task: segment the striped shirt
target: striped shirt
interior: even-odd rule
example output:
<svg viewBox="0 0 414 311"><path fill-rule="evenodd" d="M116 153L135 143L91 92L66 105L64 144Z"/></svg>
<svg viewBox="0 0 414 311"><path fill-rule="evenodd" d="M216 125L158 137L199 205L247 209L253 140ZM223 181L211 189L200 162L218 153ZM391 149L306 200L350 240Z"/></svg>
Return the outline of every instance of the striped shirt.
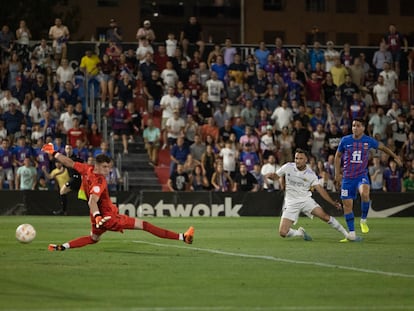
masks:
<svg viewBox="0 0 414 311"><path fill-rule="evenodd" d="M360 139L354 139L352 135L347 135L341 139L338 147L338 151L342 153L343 178L356 178L368 174L368 170L369 152L370 149L378 149L379 143L373 138L364 134Z"/></svg>

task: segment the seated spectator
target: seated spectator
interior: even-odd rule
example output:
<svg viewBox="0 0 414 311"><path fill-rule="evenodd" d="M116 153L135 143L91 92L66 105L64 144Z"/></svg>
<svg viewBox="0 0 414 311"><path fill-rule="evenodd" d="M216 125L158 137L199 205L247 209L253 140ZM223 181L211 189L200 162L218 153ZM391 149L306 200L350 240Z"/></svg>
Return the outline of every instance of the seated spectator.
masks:
<svg viewBox="0 0 414 311"><path fill-rule="evenodd" d="M167 185L169 189L171 192L178 191L189 191L190 181L188 174L184 171L183 164L179 163L176 166L175 170L171 173L170 177L168 180Z"/></svg>
<svg viewBox="0 0 414 311"><path fill-rule="evenodd" d="M193 191L201 191L205 190L209 188L209 182L206 176L203 172L201 165L196 165L192 172L190 176L190 190Z"/></svg>
<svg viewBox="0 0 414 311"><path fill-rule="evenodd" d="M336 192L336 188L334 182L330 176L328 172L323 170L320 174L321 174L321 178L318 181L319 184L327 191L332 192Z"/></svg>
<svg viewBox="0 0 414 311"><path fill-rule="evenodd" d="M149 165L156 166L158 162L158 153L160 146L160 132L159 128L155 127L153 123L153 119L151 118L147 120L147 126L144 130L143 133L143 137L145 145L150 161Z"/></svg>
<svg viewBox="0 0 414 311"><path fill-rule="evenodd" d="M257 191L259 191L263 190L264 180L264 178L262 174L261 173L261 165L258 163L254 165L253 170L250 171L250 172L256 179L258 184Z"/></svg>
<svg viewBox="0 0 414 311"><path fill-rule="evenodd" d="M260 160L257 154L257 153L252 150L252 144L247 142L244 146L243 150L240 154L239 161L244 164L249 172L253 170L254 164L256 164L260 163Z"/></svg>
<svg viewBox="0 0 414 311"><path fill-rule="evenodd" d="M239 173L235 176L233 188L233 192L239 192L237 191L246 192L257 192L258 190L258 183L256 178L248 171L247 167L244 163L240 163L239 169Z"/></svg>
<svg viewBox="0 0 414 311"><path fill-rule="evenodd" d="M280 190L280 184L279 179L276 174L276 171L281 167L276 162L275 156L273 155L269 155L267 163L264 164L261 168L261 174L263 177L263 189L268 192L272 192L276 190Z"/></svg>
<svg viewBox="0 0 414 311"><path fill-rule="evenodd" d="M120 187L123 181L121 174L119 170L114 164L113 160L112 159L109 164L109 173L106 177L108 188L109 191L116 191L120 190Z"/></svg>
<svg viewBox="0 0 414 311"><path fill-rule="evenodd" d="M219 192L227 192L232 190L233 188L233 181L230 175L225 171L223 167L223 163L220 161L216 164L216 168L211 178L211 185L214 191Z"/></svg>

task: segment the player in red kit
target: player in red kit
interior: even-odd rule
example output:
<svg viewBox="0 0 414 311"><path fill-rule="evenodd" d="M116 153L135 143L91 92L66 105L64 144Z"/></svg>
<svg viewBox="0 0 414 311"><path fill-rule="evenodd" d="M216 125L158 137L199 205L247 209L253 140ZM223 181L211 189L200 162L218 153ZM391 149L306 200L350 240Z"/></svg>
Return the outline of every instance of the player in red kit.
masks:
<svg viewBox="0 0 414 311"><path fill-rule="evenodd" d="M82 176L82 186L85 192L90 210L91 225L91 235L80 237L63 244L50 244L48 248L51 251L62 251L71 248L77 248L96 243L99 241L101 235L107 231L117 231L122 232L126 229L133 230L143 230L159 237L168 239L181 240L188 244L193 243L194 228L190 227L185 233L178 233L157 227L146 221L118 213L118 209L112 202L110 198L105 177L109 172L109 164L111 159L107 156L103 154L97 155L95 165L91 166L87 164L76 162L54 150L53 144L47 144L43 146L42 150L53 155L53 157L67 167L72 168L79 172Z"/></svg>

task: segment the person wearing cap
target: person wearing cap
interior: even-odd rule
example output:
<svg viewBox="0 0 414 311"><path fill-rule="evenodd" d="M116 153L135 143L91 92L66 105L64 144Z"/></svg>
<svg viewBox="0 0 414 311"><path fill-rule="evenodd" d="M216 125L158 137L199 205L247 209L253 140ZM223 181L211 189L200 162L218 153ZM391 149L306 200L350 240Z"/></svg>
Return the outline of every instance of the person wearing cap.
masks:
<svg viewBox="0 0 414 311"><path fill-rule="evenodd" d="M143 43L143 39L147 39L150 45L153 41L154 41L156 37L155 33L151 27L151 23L148 19L143 22L143 26L138 29L136 34L136 38L138 41L140 47Z"/></svg>
<svg viewBox="0 0 414 311"><path fill-rule="evenodd" d="M120 28L118 27L117 22L114 18L112 18L109 23L109 27L106 32L106 39L107 41L116 43L118 46L121 42L122 44L122 32Z"/></svg>
<svg viewBox="0 0 414 311"><path fill-rule="evenodd" d="M405 179L403 180L402 191L403 192L409 192L414 193L414 168L412 168L409 172L409 176Z"/></svg>
<svg viewBox="0 0 414 311"><path fill-rule="evenodd" d="M325 61L325 72L330 72L331 67L335 66L334 65L334 59L340 57L340 55L338 51L334 49L334 45L333 41L328 41L326 44L327 48L324 53Z"/></svg>

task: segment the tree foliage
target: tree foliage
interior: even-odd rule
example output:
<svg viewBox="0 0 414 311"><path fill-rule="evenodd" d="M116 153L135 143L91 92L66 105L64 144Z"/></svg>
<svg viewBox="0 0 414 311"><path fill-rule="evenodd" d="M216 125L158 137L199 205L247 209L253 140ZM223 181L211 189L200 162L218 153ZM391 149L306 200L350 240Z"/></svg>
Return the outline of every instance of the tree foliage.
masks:
<svg viewBox="0 0 414 311"><path fill-rule="evenodd" d="M19 26L19 21L24 19L32 34L33 40L38 40L43 37L47 38L49 29L54 23L55 17L60 17L65 25L69 28L70 32L76 32L80 23L80 8L75 5L69 5L67 0L38 0L34 1L30 0L17 0L13 1L2 1L0 13L0 18L2 25L8 25L13 33Z"/></svg>

